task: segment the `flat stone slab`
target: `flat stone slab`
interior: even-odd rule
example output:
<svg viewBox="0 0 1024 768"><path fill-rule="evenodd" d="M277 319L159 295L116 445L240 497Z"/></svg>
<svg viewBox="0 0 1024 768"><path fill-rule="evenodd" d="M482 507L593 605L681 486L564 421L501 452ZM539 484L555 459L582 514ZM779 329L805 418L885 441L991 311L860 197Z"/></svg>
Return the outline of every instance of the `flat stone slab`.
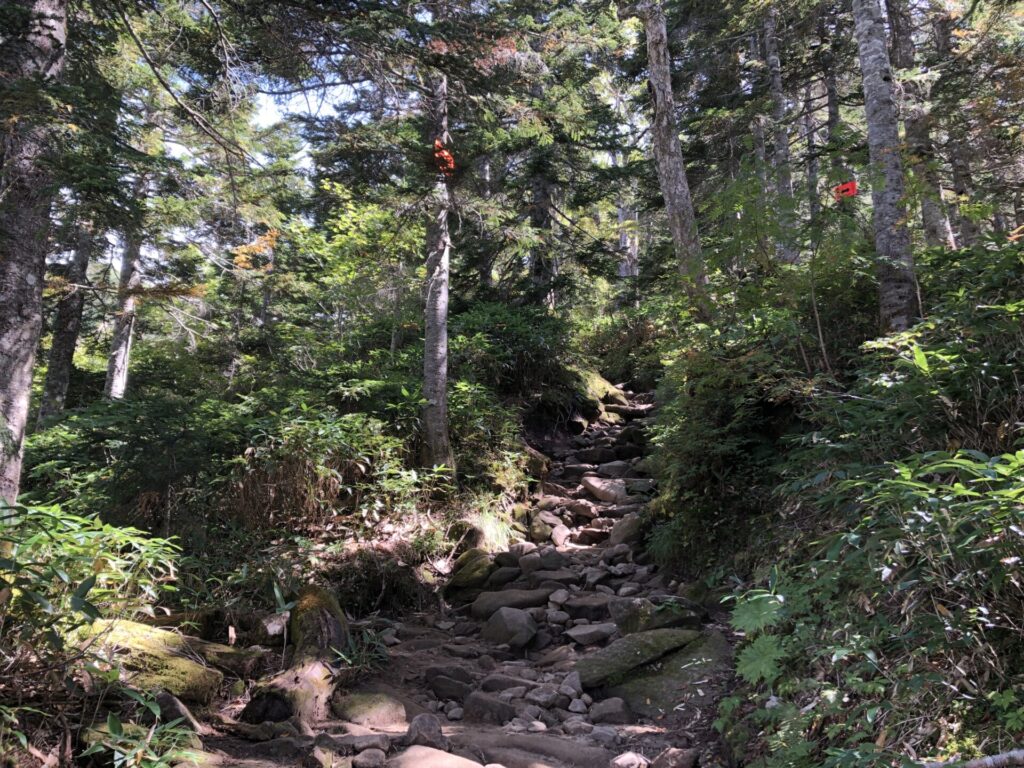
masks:
<svg viewBox="0 0 1024 768"><path fill-rule="evenodd" d="M637 669L630 673L628 678L608 689L608 694L625 700L634 713L652 719L671 711L680 703L703 708L711 703L714 693L714 680L731 667L732 648L723 634L713 630L705 633L699 641L685 646L663 657L654 668Z"/></svg>
<svg viewBox="0 0 1024 768"><path fill-rule="evenodd" d="M607 622L608 623L580 625L573 627L564 633L574 641L582 645L589 645L599 643L606 640L616 633L617 627L615 623Z"/></svg>
<svg viewBox="0 0 1024 768"><path fill-rule="evenodd" d="M481 593L470 607L470 612L473 617L480 619L487 619L502 607L521 608L541 607L547 604L548 597L555 589L547 587L527 590L507 589L500 591Z"/></svg>
<svg viewBox="0 0 1024 768"><path fill-rule="evenodd" d="M612 599L609 604L609 612L612 619L624 635L662 628L680 628L695 629L701 627L703 615L680 602L667 601L657 605L643 597L623 597Z"/></svg>
<svg viewBox="0 0 1024 768"><path fill-rule="evenodd" d="M701 637L701 633L695 630L675 629L657 629L625 636L614 641L609 645L584 657L576 662L575 669L579 674L583 687L592 688L603 684L619 682L624 675L634 669L664 656L670 652L690 644Z"/></svg>
<svg viewBox="0 0 1024 768"><path fill-rule="evenodd" d="M581 479L581 484L590 495L601 501L617 504L626 504L634 501L627 488L626 481L619 479L611 479L592 476L586 476Z"/></svg>
<svg viewBox="0 0 1024 768"><path fill-rule="evenodd" d="M413 746L402 753L391 758L386 764L388 768L480 768L481 763L425 746Z"/></svg>
<svg viewBox="0 0 1024 768"><path fill-rule="evenodd" d="M404 704L396 698L385 693L363 692L356 692L341 696L335 696L331 703L334 714L341 719L359 725L371 727L385 727L406 724L407 713Z"/></svg>
<svg viewBox="0 0 1024 768"><path fill-rule="evenodd" d="M452 735L452 742L475 754L483 754L486 761L512 767L546 768L550 766L561 768L605 768L615 756L615 752L610 752L600 747L589 746L570 739L539 734L514 734L491 730L484 732L477 730L467 730L466 732Z"/></svg>

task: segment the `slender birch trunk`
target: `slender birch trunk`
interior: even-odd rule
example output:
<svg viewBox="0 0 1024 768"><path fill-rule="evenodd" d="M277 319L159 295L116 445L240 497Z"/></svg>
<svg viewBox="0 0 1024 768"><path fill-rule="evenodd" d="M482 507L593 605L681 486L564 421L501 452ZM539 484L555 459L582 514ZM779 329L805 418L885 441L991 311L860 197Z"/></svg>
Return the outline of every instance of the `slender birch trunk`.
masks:
<svg viewBox="0 0 1024 768"><path fill-rule="evenodd" d="M125 233L125 241L120 269L118 296L118 305L108 359L104 396L111 400L120 400L124 398L127 388L129 368L137 318L137 294L142 282L141 263L141 253L142 243L140 234L137 230Z"/></svg>
<svg viewBox="0 0 1024 768"><path fill-rule="evenodd" d="M894 96L893 79L886 42L886 32L878 0L853 0L853 11L864 93L872 183L873 222L878 263L879 302L882 328L886 332L906 330L916 322L918 315L916 284L909 232L906 225L905 184Z"/></svg>
<svg viewBox="0 0 1024 768"><path fill-rule="evenodd" d="M425 302L425 332L423 393L425 401L422 412L425 463L432 466L444 465L454 470L454 459L449 436L447 379L448 371L448 315L451 241L448 222L451 202L448 177L440 173L435 183L433 205L427 235ZM448 83L446 75L438 74L434 80L429 100L430 119L428 146L432 147L438 138L444 146L449 143L448 124Z"/></svg>
<svg viewBox="0 0 1024 768"><path fill-rule="evenodd" d="M649 82L654 114L651 128L652 146L660 187L665 203L669 227L685 290L693 302L695 311L706 317L710 314L704 287L706 282L701 245L676 122L666 22L660 0L644 0L631 9L644 23L647 41Z"/></svg>
<svg viewBox="0 0 1024 768"><path fill-rule="evenodd" d="M63 411L69 386L74 356L81 325L88 265L98 247L101 236L95 231L91 222L84 222L79 225L72 259L66 274L68 286L56 309L53 325L52 340L48 359L46 376L38 414L39 424Z"/></svg>
<svg viewBox="0 0 1024 768"><path fill-rule="evenodd" d="M52 124L41 94L36 100L41 107L8 121L0 135L0 501L15 502L19 491L24 436L29 414L33 365L42 325L42 296L54 186L45 158L51 144ZM11 13L5 14L14 28L6 28L0 51L0 91L31 93L35 87L48 85L60 79L64 68L67 27L67 0L7 0Z"/></svg>
<svg viewBox="0 0 1024 768"><path fill-rule="evenodd" d="M926 108L927 94L922 86L911 78L902 83L902 113L905 130L908 162L920 182L923 193L921 197L921 213L926 245L933 246L957 247L943 202L941 182L934 166L935 150L931 135L931 120ZM898 70L911 71L916 66L913 35L913 21L908 0L885 0L889 19L892 43L891 48L892 64Z"/></svg>

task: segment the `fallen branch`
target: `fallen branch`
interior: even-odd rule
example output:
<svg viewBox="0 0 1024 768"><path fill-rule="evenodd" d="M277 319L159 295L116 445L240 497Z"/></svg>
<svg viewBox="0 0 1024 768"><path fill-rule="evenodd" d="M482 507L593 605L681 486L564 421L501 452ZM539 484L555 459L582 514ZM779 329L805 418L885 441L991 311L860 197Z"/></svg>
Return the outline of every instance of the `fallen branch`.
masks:
<svg viewBox="0 0 1024 768"><path fill-rule="evenodd" d="M957 760L927 763L922 768L1006 768L1010 766L1024 766L1024 749L1016 749L1008 752L972 760L966 762Z"/></svg>

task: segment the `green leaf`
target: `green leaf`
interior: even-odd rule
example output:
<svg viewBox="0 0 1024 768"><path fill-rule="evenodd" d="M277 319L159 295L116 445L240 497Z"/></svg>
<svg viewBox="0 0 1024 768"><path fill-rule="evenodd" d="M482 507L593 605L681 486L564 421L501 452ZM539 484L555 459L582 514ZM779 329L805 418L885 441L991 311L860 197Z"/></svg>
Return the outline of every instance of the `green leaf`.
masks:
<svg viewBox="0 0 1024 768"><path fill-rule="evenodd" d="M55 613L55 610L52 604L44 597L37 592L27 589L23 589L23 593L42 608L47 613Z"/></svg>
<svg viewBox="0 0 1024 768"><path fill-rule="evenodd" d="M782 597L761 591L748 593L740 599L732 614L730 621L731 625L739 631L753 634L777 625L782 615L783 602Z"/></svg>
<svg viewBox="0 0 1024 768"><path fill-rule="evenodd" d="M123 733L122 723L115 713L111 712L107 715L107 726L111 735L120 738Z"/></svg>
<svg viewBox="0 0 1024 768"><path fill-rule="evenodd" d="M96 575L91 575L79 584L72 596L79 599L83 599L94 586L96 582Z"/></svg>
<svg viewBox="0 0 1024 768"><path fill-rule="evenodd" d="M930 370L929 362L925 353L916 343L912 347L913 360L916 367L924 373L928 374Z"/></svg>
<svg viewBox="0 0 1024 768"><path fill-rule="evenodd" d="M762 635L738 653L736 668L739 675L748 682L753 683L774 680L781 672L778 662L785 656L778 637L770 635Z"/></svg>

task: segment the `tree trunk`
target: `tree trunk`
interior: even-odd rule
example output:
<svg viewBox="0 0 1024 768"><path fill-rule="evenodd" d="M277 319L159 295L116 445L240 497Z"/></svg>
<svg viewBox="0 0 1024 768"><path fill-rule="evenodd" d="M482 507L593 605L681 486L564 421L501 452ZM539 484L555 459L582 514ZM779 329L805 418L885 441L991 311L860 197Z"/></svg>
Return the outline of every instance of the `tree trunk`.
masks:
<svg viewBox="0 0 1024 768"><path fill-rule="evenodd" d="M979 226L970 215L964 212L964 206L972 201L974 189L970 160L970 153L965 142L958 137L951 137L948 144L949 161L952 169L953 188L957 201L957 221L959 233L959 243L961 247L970 247L978 241L980 234Z"/></svg>
<svg viewBox="0 0 1024 768"><path fill-rule="evenodd" d="M542 157L537 159L531 181L531 191L532 197L530 211L531 226L538 241L531 254L530 263L530 278L538 293L543 299L544 305L553 310L557 298L552 286L558 270L556 260L552 253L553 247L552 236L553 220L552 211L554 186L551 180L546 158Z"/></svg>
<svg viewBox="0 0 1024 768"><path fill-rule="evenodd" d="M393 275L394 286L392 294L393 303L392 308L392 328L389 351L392 357L396 354L403 341L403 330L402 326L403 316L403 308L405 297L405 285L406 277L405 262L400 260L396 266Z"/></svg>
<svg viewBox="0 0 1024 768"><path fill-rule="evenodd" d="M685 290L694 304L695 311L705 317L709 314L704 287L706 282L700 240L676 122L666 22L660 0L644 0L634 8L644 23L647 41L649 82L654 114L651 130L652 146L660 187L665 203L669 227Z"/></svg>
<svg viewBox="0 0 1024 768"><path fill-rule="evenodd" d="M115 319L113 336L110 348L104 394L108 399L115 400L123 399L127 388L128 374L137 314L137 292L141 285L141 237L138 231L130 231L125 234L125 242L120 271L118 295L118 307Z"/></svg>
<svg viewBox="0 0 1024 768"><path fill-rule="evenodd" d="M765 55L769 79L769 92L772 104L773 136L772 162L775 185L775 193L780 229L780 238L777 244L777 257L784 263L791 264L797 262L798 254L795 245L795 231L793 189L789 145L789 128L786 122L786 100L783 88L782 71L777 38L778 13L776 8L770 7L763 24Z"/></svg>
<svg viewBox="0 0 1024 768"><path fill-rule="evenodd" d="M855 27L864 90L872 189L873 219L877 257L881 324L884 332L904 331L916 322L918 313L914 267L906 221L904 172L900 154L900 142L894 98L892 76L886 42L886 33L878 0L853 0Z"/></svg>
<svg viewBox="0 0 1024 768"><path fill-rule="evenodd" d="M485 247L480 255L480 259L477 268L478 272L478 283L481 293L485 297L489 296L495 287L494 274L494 260L493 253ZM492 167L493 163L491 156L484 156L481 161L480 172L480 192L484 200L491 200L494 190L493 171Z"/></svg>
<svg viewBox="0 0 1024 768"><path fill-rule="evenodd" d="M294 648L290 666L259 684L238 719L248 723L278 722L292 718L308 724L324 719L328 712L328 703L339 681L331 667L332 655L347 650L349 639L347 622L335 598L325 589L311 586L305 588L299 593L289 621L289 631Z"/></svg>
<svg viewBox="0 0 1024 768"><path fill-rule="evenodd" d="M0 135L0 351L0 500L15 501L19 489L24 435L29 411L33 366L42 324L42 294L54 184L45 162L52 129L42 94L33 91L60 78L64 67L67 24L66 0L7 0L9 22L20 22L15 29L5 29L3 43L0 47L0 91L18 92L34 102L27 113L8 121Z"/></svg>
<svg viewBox="0 0 1024 768"><path fill-rule="evenodd" d="M825 147L830 156L829 169L832 182L849 180L853 177L846 163L841 133L842 122L841 117L841 108L836 59L832 49L835 39L840 37L839 21L834 12L822 15L818 23L819 35L823 49L822 66L826 100Z"/></svg>
<svg viewBox="0 0 1024 768"><path fill-rule="evenodd" d="M971 217L963 214L963 206L970 203L973 195L973 182L970 163L970 150L964 136L968 132L964 125L957 123L954 115L954 124L950 125L948 130L947 153L952 172L954 194L957 198L956 219L960 247L968 247L977 242L980 232L977 224ZM936 48L940 57L947 62L952 62L954 58L952 35L954 20L950 14L945 12L937 12L932 19Z"/></svg>
<svg viewBox="0 0 1024 768"><path fill-rule="evenodd" d="M449 278L451 242L449 230L450 193L448 176L439 173L434 190L433 209L427 232L425 303L425 333L423 394L425 401L423 408L424 461L429 466L446 466L454 471L454 459L449 436L447 390L448 360L448 329ZM429 106L431 122L427 145L432 147L437 139L445 146L449 143L447 105L448 97L447 76L439 74L434 81Z"/></svg>
<svg viewBox="0 0 1024 768"><path fill-rule="evenodd" d="M46 376L38 416L39 423L63 411L73 365L73 359L81 325L88 265L98 245L99 237L94 230L91 222L83 222L79 227L72 259L66 274L67 284L66 292L58 305L54 319L51 347L48 360Z"/></svg>
<svg viewBox="0 0 1024 768"><path fill-rule="evenodd" d="M807 151L806 169L809 215L811 222L815 222L820 215L821 205L819 186L819 161L817 147L817 126L815 120L814 100L812 87L808 84L805 89L804 106L804 126Z"/></svg>
<svg viewBox="0 0 1024 768"><path fill-rule="evenodd" d="M922 222L926 245L956 248L951 227L943 205L941 183L934 166L935 152L930 129L930 118L926 108L927 94L919 83L908 78L902 85L903 100L902 105L903 120L905 128L908 162L919 179L922 190L921 201ZM913 21L907 0L886 0L892 40L891 53L893 66L899 70L909 71L915 68L915 59L913 33Z"/></svg>

